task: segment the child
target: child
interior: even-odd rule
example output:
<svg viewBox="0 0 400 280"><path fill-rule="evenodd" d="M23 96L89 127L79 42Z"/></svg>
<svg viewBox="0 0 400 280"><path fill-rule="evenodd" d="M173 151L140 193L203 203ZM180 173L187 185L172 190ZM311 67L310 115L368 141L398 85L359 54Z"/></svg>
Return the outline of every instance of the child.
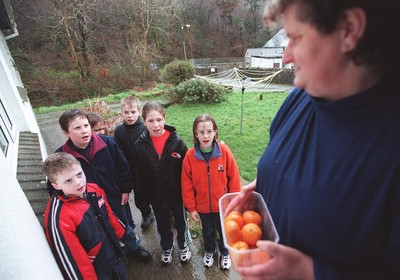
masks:
<svg viewBox="0 0 400 280"><path fill-rule="evenodd" d="M140 116L141 112L141 107L140 100L135 96L129 96L122 99L120 105L123 124L117 126L114 133L114 137L124 153L129 163L132 165L135 160L132 155L131 149L135 142L146 129ZM142 219L141 228L147 228L154 219L154 214L148 202L146 202L142 194L136 189L134 189L134 197L137 208L141 211Z"/></svg>
<svg viewBox="0 0 400 280"><path fill-rule="evenodd" d="M125 227L114 215L106 199L104 191L95 184L86 182L86 178L79 161L70 154L61 152L50 155L44 162L42 169L43 173L49 178L57 192L50 199L46 208L44 221L47 239L56 260L65 279L128 279L125 265L123 252L118 241L125 233Z"/></svg>
<svg viewBox="0 0 400 280"><path fill-rule="evenodd" d="M87 112L89 123L91 127L92 133L99 134L107 134L106 132L106 128L104 119L102 116L95 112Z"/></svg>
<svg viewBox="0 0 400 280"><path fill-rule="evenodd" d="M172 213L177 233L177 240L180 251L180 261L185 263L189 261L191 257L189 245L188 228L186 212L182 203L181 180L182 163L188 148L183 141L178 135L175 128L169 125L165 124L165 117L166 113L164 107L159 103L154 100L145 104L142 110L142 116L147 129L137 140L133 151L135 160L133 167L136 186L143 194L146 200L150 202L154 212L157 224L157 229L160 236L160 242L162 249L161 261L163 265L169 264L172 260L173 244L173 232L170 218Z"/></svg>
<svg viewBox="0 0 400 280"><path fill-rule="evenodd" d="M219 198L226 193L240 191L240 174L233 155L231 151L227 145L218 142L218 129L215 120L207 114L197 116L193 124L193 131L194 147L190 148L183 162L182 179L182 192L184 205L188 210L192 219L196 221L201 220L203 237L205 248L205 254L203 260L205 267L211 267L213 263L213 256L216 246L216 232L218 232L219 238L219 248L220 254L219 261L221 269L229 269L231 265L229 254L223 243L221 223L219 216Z"/></svg>
<svg viewBox="0 0 400 280"><path fill-rule="evenodd" d="M121 240L132 256L142 262L149 262L152 258L149 252L140 246L140 240L134 232L135 225L133 221L129 203L129 195L133 187L130 166L113 137L99 134L92 134L90 126L86 112L76 109L66 110L60 117L59 122L60 126L64 134L68 139L65 144L55 151L58 152L66 152L71 154L80 161L82 168L85 173L88 182L95 183L105 191L111 208L117 217L124 223L127 228L127 232ZM48 187L51 194L52 188L48 181Z"/></svg>

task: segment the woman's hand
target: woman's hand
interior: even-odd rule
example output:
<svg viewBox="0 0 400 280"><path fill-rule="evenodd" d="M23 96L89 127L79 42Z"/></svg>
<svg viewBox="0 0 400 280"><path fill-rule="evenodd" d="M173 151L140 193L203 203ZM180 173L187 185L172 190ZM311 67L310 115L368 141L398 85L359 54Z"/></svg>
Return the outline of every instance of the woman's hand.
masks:
<svg viewBox="0 0 400 280"><path fill-rule="evenodd" d="M224 214L225 216L233 210L240 210L240 208L245 206L247 204L245 203L250 203L249 199L250 195L255 190L256 186L256 178L255 180L241 188L240 194L231 201L226 209Z"/></svg>
<svg viewBox="0 0 400 280"><path fill-rule="evenodd" d="M235 267L235 269L241 276L244 280L257 279L285 280L289 279L308 280L314 279L313 264L312 258L296 249L269 241L257 241L257 247L266 252L270 255L271 259L264 263L259 264L247 267Z"/></svg>

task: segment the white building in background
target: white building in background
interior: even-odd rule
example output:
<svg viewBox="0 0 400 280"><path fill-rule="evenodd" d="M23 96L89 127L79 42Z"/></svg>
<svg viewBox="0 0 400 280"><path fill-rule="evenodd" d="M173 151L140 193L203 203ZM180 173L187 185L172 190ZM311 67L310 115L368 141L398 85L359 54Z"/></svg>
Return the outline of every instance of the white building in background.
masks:
<svg viewBox="0 0 400 280"><path fill-rule="evenodd" d="M257 68L292 68L292 64L283 64L282 59L284 51L289 41L284 29L282 29L277 33L261 48L251 48L247 49L245 56L245 61L246 67Z"/></svg>
<svg viewBox="0 0 400 280"><path fill-rule="evenodd" d="M6 41L18 35L9 0L0 0L0 179L1 183L0 192L0 219L1 223L0 240L0 279L63 279L45 238L44 232L17 179L17 169L19 138L20 132L27 132L38 133L41 140L39 128L25 89L17 71ZM43 141L41 141L42 151L45 151Z"/></svg>

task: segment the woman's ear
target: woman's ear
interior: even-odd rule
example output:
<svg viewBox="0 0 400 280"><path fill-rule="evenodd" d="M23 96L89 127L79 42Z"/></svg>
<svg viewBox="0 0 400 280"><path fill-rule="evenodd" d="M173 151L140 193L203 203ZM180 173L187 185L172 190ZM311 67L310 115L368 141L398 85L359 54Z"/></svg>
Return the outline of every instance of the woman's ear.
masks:
<svg viewBox="0 0 400 280"><path fill-rule="evenodd" d="M339 28L341 31L341 36L342 40L341 49L342 51L347 52L352 51L358 44L358 43L364 34L366 27L367 20L365 12L363 9L357 7L346 10L344 13L339 24Z"/></svg>

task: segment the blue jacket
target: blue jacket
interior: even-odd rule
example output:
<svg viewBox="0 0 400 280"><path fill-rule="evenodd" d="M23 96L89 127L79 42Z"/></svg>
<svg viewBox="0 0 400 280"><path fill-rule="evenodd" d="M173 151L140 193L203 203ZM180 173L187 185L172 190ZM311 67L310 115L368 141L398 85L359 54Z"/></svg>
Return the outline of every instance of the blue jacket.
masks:
<svg viewBox="0 0 400 280"><path fill-rule="evenodd" d="M66 152L71 154L80 161L83 170L89 183L95 183L101 187L105 192L112 209L116 209L120 207L122 193L130 193L133 186L130 165L122 153L118 145L111 136L92 134L90 154L90 162L74 148L70 139L55 152Z"/></svg>
<svg viewBox="0 0 400 280"><path fill-rule="evenodd" d="M257 176L257 191L263 195L279 234L281 243L295 248L313 257L315 278L324 280L335 279L400 279L400 115L400 94L396 75L385 77L368 90L337 101L323 101L308 95L304 90L296 89L289 95L273 121L270 131L270 142L259 162Z"/></svg>

